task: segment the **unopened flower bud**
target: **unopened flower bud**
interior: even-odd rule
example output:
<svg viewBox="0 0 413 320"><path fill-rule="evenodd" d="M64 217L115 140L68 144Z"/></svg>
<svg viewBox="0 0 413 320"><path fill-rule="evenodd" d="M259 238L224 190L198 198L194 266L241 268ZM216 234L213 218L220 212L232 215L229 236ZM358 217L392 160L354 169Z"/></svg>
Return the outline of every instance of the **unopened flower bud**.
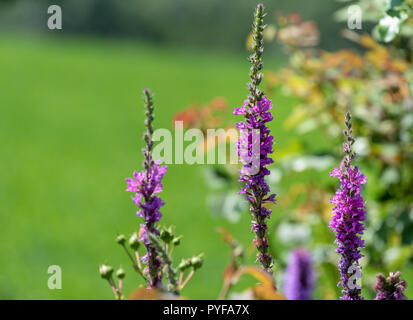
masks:
<svg viewBox="0 0 413 320"><path fill-rule="evenodd" d="M118 235L116 238L116 242L121 245L124 245L126 241L126 237L122 234Z"/></svg>
<svg viewBox="0 0 413 320"><path fill-rule="evenodd" d="M160 238L162 239L162 241L168 244L174 239L174 235L170 226L169 228L161 230Z"/></svg>
<svg viewBox="0 0 413 320"><path fill-rule="evenodd" d="M181 271L183 271L189 268L190 266L191 268L191 259L182 259L182 260L178 266L178 269Z"/></svg>
<svg viewBox="0 0 413 320"><path fill-rule="evenodd" d="M140 245L140 243L138 235L135 231L131 236L129 240L129 246L135 251L137 251L139 249Z"/></svg>
<svg viewBox="0 0 413 320"><path fill-rule="evenodd" d="M113 268L110 266L103 264L99 267L99 269L100 273L102 278L105 279L109 280L112 276L113 272Z"/></svg>
<svg viewBox="0 0 413 320"><path fill-rule="evenodd" d="M194 269L195 270L199 269L202 266L203 262L203 254L201 254L199 255L194 257L193 256L191 260L191 264Z"/></svg>
<svg viewBox="0 0 413 320"><path fill-rule="evenodd" d="M172 242L174 246L178 246L179 245L182 238L182 236L177 236L179 237L175 237L172 241Z"/></svg>
<svg viewBox="0 0 413 320"><path fill-rule="evenodd" d="M122 279L124 278L126 274L125 275L125 271L121 268L119 268L116 273L117 278Z"/></svg>

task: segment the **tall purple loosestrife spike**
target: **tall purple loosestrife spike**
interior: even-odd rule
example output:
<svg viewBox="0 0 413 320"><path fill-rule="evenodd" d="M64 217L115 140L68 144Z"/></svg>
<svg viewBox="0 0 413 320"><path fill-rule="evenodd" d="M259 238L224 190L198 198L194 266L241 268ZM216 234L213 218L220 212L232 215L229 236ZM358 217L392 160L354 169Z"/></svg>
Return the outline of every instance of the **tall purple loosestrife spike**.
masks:
<svg viewBox="0 0 413 320"><path fill-rule="evenodd" d="M291 251L284 279L284 292L288 300L311 300L314 287L314 274L310 252L306 249L302 248L298 248Z"/></svg>
<svg viewBox="0 0 413 320"><path fill-rule="evenodd" d="M336 234L335 244L339 247L335 250L342 256L339 263L339 269L341 276L341 281L337 284L343 287L341 300L362 300L361 293L361 289L354 285L350 284L349 278L354 272L353 267L360 268L359 259L363 256L359 250L364 247L364 240L360 239L365 229L363 223L366 218L366 210L361 193L362 185L366 183L366 177L362 175L357 167L353 167L351 163L356 154L352 151L352 146L355 140L352 136L351 113L347 112L345 116L345 124L347 128L343 132L347 141L343 143L343 150L345 155L339 169L334 168L330 174L331 177L336 177L340 180L341 186L336 192L335 196L331 199L331 203L335 205L333 208L333 215L329 225Z"/></svg>
<svg viewBox="0 0 413 320"><path fill-rule="evenodd" d="M389 277L385 278L383 274L377 274L377 281L374 288L376 293L376 296L374 300L407 300L407 297L403 294L406 289L407 285L405 280L400 280L401 273L398 270L396 273L390 272Z"/></svg>
<svg viewBox="0 0 413 320"><path fill-rule="evenodd" d="M167 170L167 166L160 166L160 161L154 161L152 157L152 153L153 142L152 137L153 131L154 107L152 95L148 89L143 89L146 119L145 120L146 131L143 137L146 146L142 150L144 157L143 165L144 170L133 173L133 178L126 178L127 190L136 194L132 199L139 209L137 215L143 218L144 222L140 227L139 238L144 243L146 250L146 255L142 257L142 261L148 266L145 271L149 277L149 287L158 287L162 285L161 272L162 262L156 249L150 241L148 237L148 232L159 236L159 231L155 225L161 218L160 208L165 204L160 197L154 194L162 192L162 180Z"/></svg>
<svg viewBox="0 0 413 320"><path fill-rule="evenodd" d="M234 109L234 115L244 115L245 119L237 124L237 128L241 131L237 146L239 155L243 166L240 172L240 180L244 185L241 189L240 193L245 194L250 206L250 210L253 218L252 223L252 230L255 234L254 244L258 251L257 260L267 272L272 273L273 260L268 251L268 239L266 235L267 226L266 219L270 218L271 210L263 206L266 202L271 202L275 203L275 194L269 194L270 190L265 178L271 172L265 167L274 162L269 156L273 151L273 138L266 123L272 121L273 118L270 111L272 107L271 101L264 96L263 92L258 89L263 77L261 71L263 67L262 61L263 47L263 33L264 27L263 20L265 16L263 4L258 4L254 14L253 31L253 53L249 59L252 65L250 69L250 83L248 83L248 87L250 94L241 107ZM245 158L253 156L257 156L258 164L252 164Z"/></svg>

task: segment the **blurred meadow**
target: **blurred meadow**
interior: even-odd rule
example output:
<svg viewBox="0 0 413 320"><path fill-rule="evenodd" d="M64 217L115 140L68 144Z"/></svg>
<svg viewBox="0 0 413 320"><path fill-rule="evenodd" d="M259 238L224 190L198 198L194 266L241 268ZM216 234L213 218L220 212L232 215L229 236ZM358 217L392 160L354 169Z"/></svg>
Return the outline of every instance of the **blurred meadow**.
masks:
<svg viewBox="0 0 413 320"><path fill-rule="evenodd" d="M244 54L218 54L123 42L62 38L47 39L19 36L0 35L2 105L1 132L3 149L2 156L1 208L2 224L0 292L2 298L110 298L111 294L98 274L98 265L111 257L110 263L122 260L129 277L133 278L132 269L114 241L116 232L130 233L137 228L139 221L135 214L136 208L125 191L124 179L141 166L142 157L143 107L140 88L149 87L155 92L156 114L155 126L159 128L171 128L173 114L196 99L206 101L218 93L225 94L232 106L243 102L248 65ZM243 228L249 231L249 218L246 214L240 225L230 225L224 220L214 220L206 208L206 187L199 167L185 165L171 165L165 178L164 209L164 223L175 225L179 233L184 235L183 245L176 250L178 257L205 251L206 263L194 280L198 284L188 288L188 296L195 298L215 298L219 292L223 268L228 259L228 251L222 248L221 237L213 230L219 225L236 230ZM49 290L47 286L47 267L52 264L61 265L63 273L63 290ZM240 232L239 237L248 243L250 232ZM280 109L277 117L287 112ZM133 286L132 278L125 284Z"/></svg>
<svg viewBox="0 0 413 320"><path fill-rule="evenodd" d="M143 88L150 88L155 96L155 127L172 129L172 121L177 113L194 103L205 104L217 97L224 97L229 109L241 105L246 97L249 65L245 46L256 2L250 1L229 1L225 6L219 1L135 1L126 1L120 6L114 1L55 1L63 8L63 31L50 31L46 27L48 1L3 1L0 6L0 139L2 148L0 160L0 299L112 299L112 293L99 276L98 265L105 262L117 267L121 265L126 271L125 292L131 293L139 284L129 262L114 240L117 232L129 234L138 228L140 221L135 214L136 208L125 189L124 179L140 168L142 160L143 107L141 93ZM192 299L216 299L222 285L222 274L229 261L229 250L223 243L217 227L225 228L251 252L250 214L244 210L236 223L223 216L211 214L210 201L211 188L206 178L210 169L205 165L180 165L172 164L165 176L162 197L166 204L162 209L162 224L174 225L178 234L184 235L182 243L174 252L176 261L199 252L205 252L205 263L181 294ZM328 171L339 163L330 162L328 167L299 174L300 170L282 179L282 187L274 177L272 185L281 204L274 208L270 225L272 250L276 260L275 274L282 273L290 246L286 244L275 234L287 231L289 222L305 221L312 238L324 238L322 250L313 245L316 258L325 255L328 250L335 260L334 237L322 215L309 215L309 219L295 219L289 209L299 202L306 190L294 187L320 182L330 186ZM300 99L285 94L280 86L273 86L267 94L273 100L275 120L270 124L276 143L274 156L275 168L292 153L304 150L310 154L324 154L325 150L340 148L321 129L298 135L284 124ZM274 1L263 1L269 13L268 22L274 21L273 14L276 9L286 12L299 11L305 18L317 21L322 35L321 47L329 50L356 46L336 36L346 23L334 21L333 14L340 5L333 1L327 6L323 0L299 1ZM333 263L317 264L320 281L314 297L336 299L338 291L335 285L339 275ZM266 44L263 67L276 73L287 64L289 56L284 54L276 42ZM62 269L62 290L49 290L47 286L49 265L59 265ZM405 279L413 281L410 256L392 266L399 268ZM366 286L371 286L377 268L364 266L367 274ZM234 125L236 120L230 109L224 116L225 122ZM408 286L407 296L413 297L413 286ZM372 291L365 289L367 298L372 298ZM255 260L252 254L246 259L252 264Z"/></svg>

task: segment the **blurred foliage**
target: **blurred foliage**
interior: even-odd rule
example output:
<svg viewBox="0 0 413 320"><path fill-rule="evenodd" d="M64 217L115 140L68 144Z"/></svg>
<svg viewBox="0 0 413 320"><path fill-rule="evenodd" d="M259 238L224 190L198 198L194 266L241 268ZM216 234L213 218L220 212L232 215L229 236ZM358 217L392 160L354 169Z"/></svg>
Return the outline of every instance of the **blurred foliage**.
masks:
<svg viewBox="0 0 413 320"><path fill-rule="evenodd" d="M257 2L253 2L249 0L228 0L224 1L216 0L199 1L183 0L121 0L56 0L51 3L49 0L1 0L0 5L0 30L17 30L48 33L46 25L47 17L47 7L52 4L60 5L63 13L63 29L59 33L87 35L96 35L108 37L124 37L149 41L167 43L174 45L183 45L200 46L207 49L215 47L242 49L246 35L250 29L250 25L245 21L250 21L252 17L252 11ZM300 0L263 0L264 5L270 10L294 10L305 8L308 16L319 21L327 34L331 34L337 26L331 27L331 17L336 5L333 1L315 0L304 2ZM326 43L332 43L335 39L326 36Z"/></svg>
<svg viewBox="0 0 413 320"><path fill-rule="evenodd" d="M231 252L231 257L229 265L225 269L223 275L223 285L218 299L221 300L228 298L232 300L287 300L278 290L273 277L262 269L255 266L244 265L244 261L245 251L242 245L233 236L230 232L222 228L218 228L218 232L222 234L224 242L229 245ZM241 292L232 292L234 288L238 285L241 279L240 278L245 275L250 275L257 281L254 285L245 289L245 285Z"/></svg>
<svg viewBox="0 0 413 320"><path fill-rule="evenodd" d="M208 128L217 128L223 125L222 114L228 113L228 103L225 98L221 97L217 97L203 106L200 102L196 102L190 105L183 110L175 114L173 120L173 124L177 121L182 121L185 129L196 128L200 128L205 135Z"/></svg>
<svg viewBox="0 0 413 320"><path fill-rule="evenodd" d="M397 36L410 37L413 35L413 20L412 18L413 0L359 0L357 1L346 1L352 3L349 5L357 5L361 9L363 22L372 22L375 26L372 32L375 38L386 43L393 41ZM335 16L338 20L343 21L348 20L348 14L349 6L346 6L337 12Z"/></svg>
<svg viewBox="0 0 413 320"><path fill-rule="evenodd" d="M179 297L178 297L170 293L166 293L163 291L159 289L152 289L144 288L142 287L135 290L129 295L128 300L175 300L184 299Z"/></svg>
<svg viewBox="0 0 413 320"><path fill-rule="evenodd" d="M247 209L247 205L243 199L238 193L239 186L236 179L238 172L238 165L228 164L224 166L218 165L210 166L206 166L203 170L205 180L209 187L210 191L207 196L207 206L210 212L216 217L222 217L231 222L238 222L243 212ZM206 138L208 129L217 129L224 127L231 130L231 126L225 119L229 112L229 107L225 98L221 97L216 97L206 104L202 104L198 102L192 103L182 110L177 112L173 118L173 122L182 120L184 129L199 128ZM229 158L230 152L229 144L234 143L237 137L231 136L228 130L217 131L217 135L211 138L203 139L199 148L202 148L204 153L213 152L217 151L224 144L227 159ZM210 149L212 145L214 150ZM215 141L208 141L212 139Z"/></svg>

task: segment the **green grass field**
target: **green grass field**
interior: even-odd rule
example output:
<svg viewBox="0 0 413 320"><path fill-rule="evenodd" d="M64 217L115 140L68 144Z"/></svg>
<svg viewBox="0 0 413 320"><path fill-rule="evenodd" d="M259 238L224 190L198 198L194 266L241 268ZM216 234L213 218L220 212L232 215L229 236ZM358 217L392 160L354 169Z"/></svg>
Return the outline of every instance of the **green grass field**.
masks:
<svg viewBox="0 0 413 320"><path fill-rule="evenodd" d="M100 278L97 265L105 261L116 267L121 264L127 272L125 292L129 293L140 284L126 258L114 240L116 232L129 233L136 229L140 221L135 215L136 209L125 189L124 178L130 176L133 170L141 168L141 156L143 121L141 90L147 86L155 93L156 113L155 127L170 128L173 114L195 100L206 102L219 95L227 98L231 106L240 105L247 94L248 68L247 53L242 51L239 55L216 52L208 52L123 42L58 37L45 39L21 36L0 35L0 107L1 171L0 188L0 299L90 299L113 298L110 289ZM247 245L251 239L249 217L246 213L239 224L232 225L223 220L214 219L205 207L207 188L198 166L171 165L165 178L163 198L165 202L163 223L175 225L177 232L184 235L183 243L176 251L176 259L201 252L205 252L205 264L182 294L190 298L215 299L222 283L222 273L229 259L228 251L214 230L218 225L227 228ZM281 125L288 111L288 101L280 97L274 100L276 120L273 124L273 132L280 147L288 143ZM62 266L63 290L49 290L47 286L49 264ZM277 62L267 58L266 66L275 66Z"/></svg>

